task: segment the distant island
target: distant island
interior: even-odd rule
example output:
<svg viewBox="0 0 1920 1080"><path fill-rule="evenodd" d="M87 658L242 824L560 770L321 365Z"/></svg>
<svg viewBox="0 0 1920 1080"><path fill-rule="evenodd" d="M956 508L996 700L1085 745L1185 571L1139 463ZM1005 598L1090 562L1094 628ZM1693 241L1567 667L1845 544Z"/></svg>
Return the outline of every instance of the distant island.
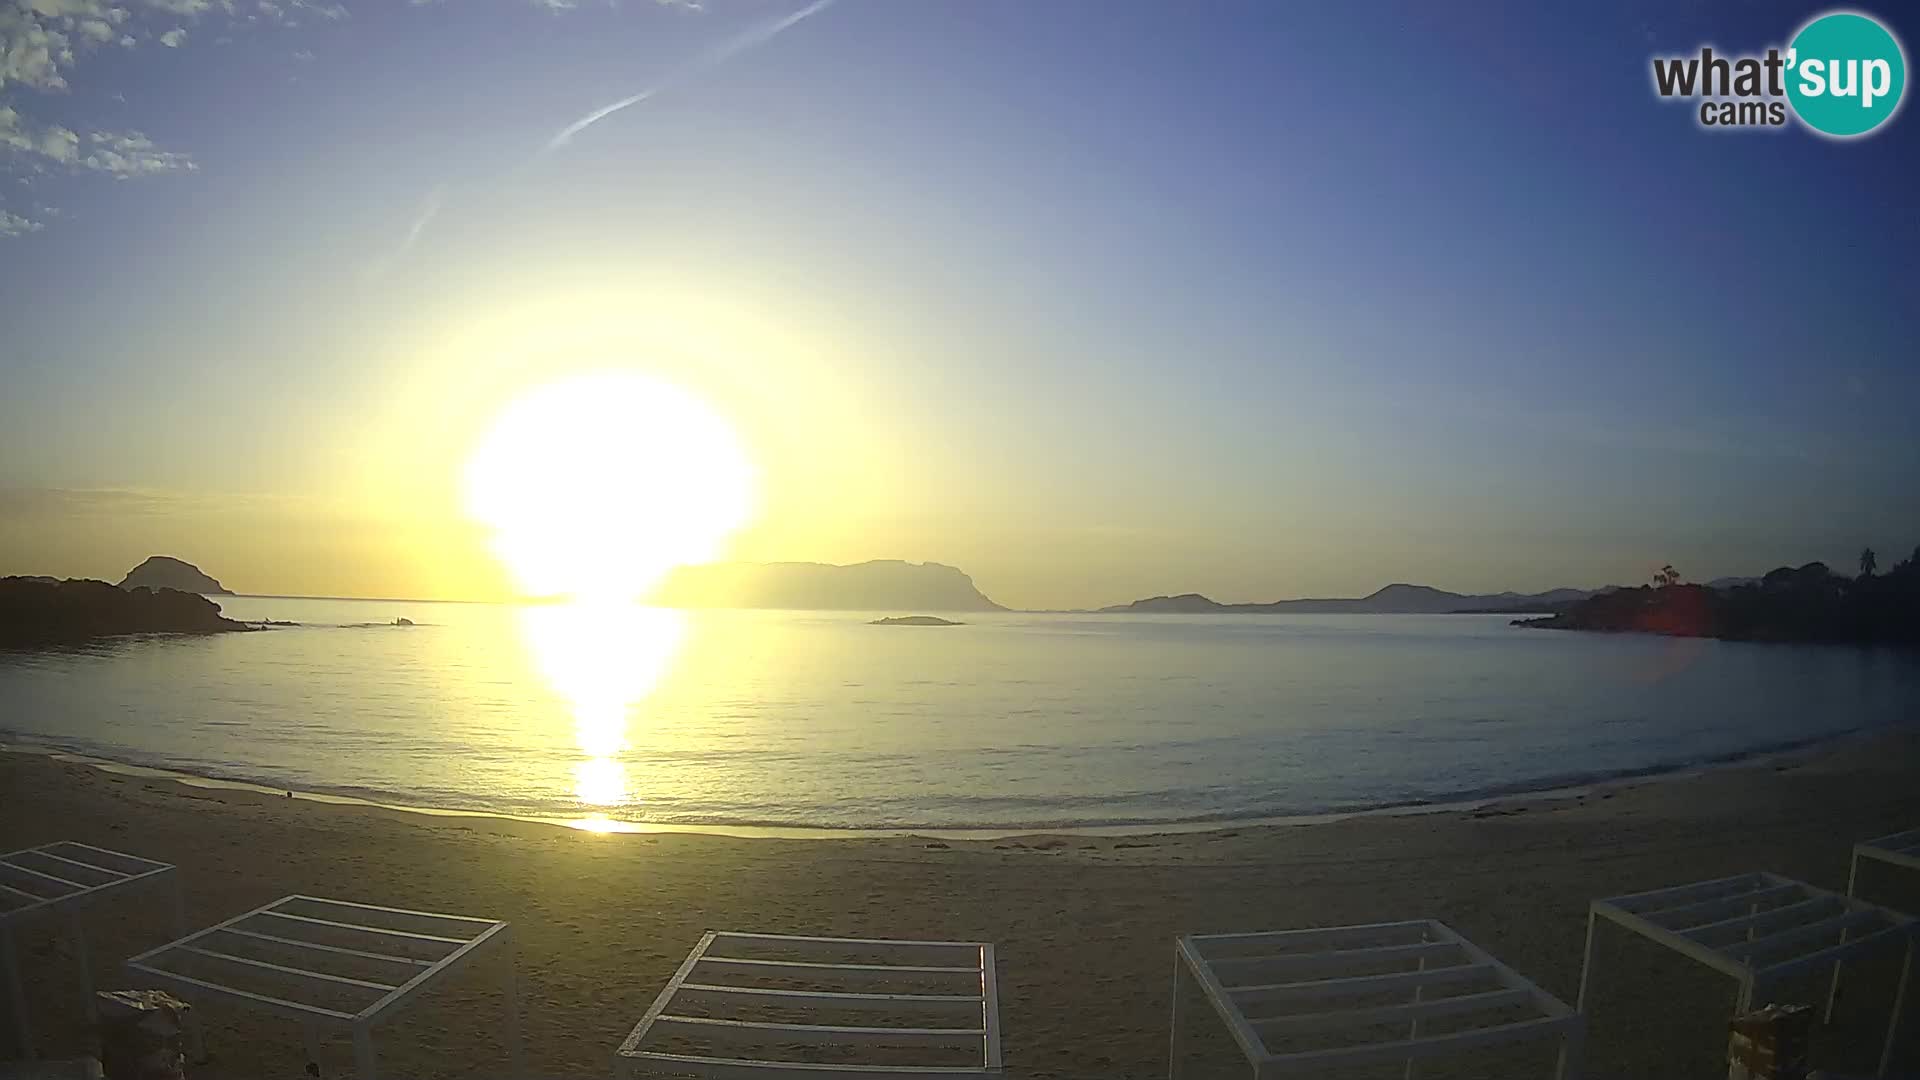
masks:
<svg viewBox="0 0 1920 1080"><path fill-rule="evenodd" d="M170 556L156 555L148 558L128 573L118 585L124 589L144 587L155 589L172 589L184 592L208 595L233 595L232 591L223 587L220 582L204 573L192 564Z"/></svg>
<svg viewBox="0 0 1920 1080"><path fill-rule="evenodd" d="M103 637L145 633L202 634L249 630L245 624L221 616L219 606L199 594L172 589L125 588L94 580L50 581L44 578L0 577L0 648L36 648L84 644Z"/></svg>
<svg viewBox="0 0 1920 1080"><path fill-rule="evenodd" d="M1861 552L1859 576L1836 575L1822 562L1778 568L1760 578L1724 588L1683 583L1670 566L1655 576L1655 584L1589 597L1550 617L1516 620L1513 625L1550 629L1648 633L1749 641L1920 644L1920 548L1885 575L1876 574L1878 558L1870 548Z"/></svg>
<svg viewBox="0 0 1920 1080"><path fill-rule="evenodd" d="M1363 598L1294 599L1260 603L1221 603L1196 593L1154 597L1099 609L1099 613L1152 614L1267 614L1290 613L1451 614L1455 613L1546 614L1597 594L1593 591L1564 588L1536 594L1503 593L1482 595L1458 594L1423 585L1397 583L1386 586Z"/></svg>
<svg viewBox="0 0 1920 1080"><path fill-rule="evenodd" d="M966 574L954 567L936 563L913 563L897 560L877 560L849 565L792 562L772 563L721 563L682 567L671 572L649 601L667 607L832 610L996 611L1004 609L981 593Z"/></svg>
<svg viewBox="0 0 1920 1080"><path fill-rule="evenodd" d="M886 617L869 621L869 625L902 626L954 626L965 625L960 622L929 615L914 615L912 616Z"/></svg>

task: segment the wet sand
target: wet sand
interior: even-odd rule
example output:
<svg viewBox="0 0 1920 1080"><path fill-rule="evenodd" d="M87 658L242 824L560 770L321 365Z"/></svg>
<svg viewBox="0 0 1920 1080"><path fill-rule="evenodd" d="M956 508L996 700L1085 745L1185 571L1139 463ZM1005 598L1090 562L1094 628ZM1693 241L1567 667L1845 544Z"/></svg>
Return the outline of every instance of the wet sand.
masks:
<svg viewBox="0 0 1920 1080"><path fill-rule="evenodd" d="M335 805L123 775L32 754L0 753L0 851L68 838L179 864L192 928L292 893L507 919L514 925L528 1062L533 1076L607 1076L611 1053L705 928L854 936L988 940L998 944L1007 1075L1017 1077L1164 1077L1174 935L1438 917L1571 1004L1578 990L1588 899L1765 869L1841 890L1852 841L1920 825L1920 734L1893 734L1692 775L1644 780L1561 797L1516 799L1471 810L1133 837L1061 835L992 840L740 838L689 834L594 834L549 825ZM1588 1075L1721 1076L1732 982L1639 940L1611 932L1599 944ZM383 1077L504 1076L497 965L474 964L443 992L421 997L379 1035ZM213 1003L202 1009L212 1058L189 1073L213 1080L299 1076L306 1057L298 1025ZM85 1045L69 941L54 928L22 934L25 971L43 1051L76 1053ZM1850 969L1840 1016L1818 1051L1832 1064L1872 1066L1898 958ZM118 962L170 936L170 905L158 899L104 908L89 925L96 981L103 987L133 985ZM1422 1069L1421 1076L1546 1075L1553 1053L1544 1049ZM1869 897L1920 911L1920 882L1887 870L1864 881ZM1910 999L1900 1063L1920 1071L1920 1011ZM332 1039L322 1049L326 1077L350 1075L351 1047Z"/></svg>

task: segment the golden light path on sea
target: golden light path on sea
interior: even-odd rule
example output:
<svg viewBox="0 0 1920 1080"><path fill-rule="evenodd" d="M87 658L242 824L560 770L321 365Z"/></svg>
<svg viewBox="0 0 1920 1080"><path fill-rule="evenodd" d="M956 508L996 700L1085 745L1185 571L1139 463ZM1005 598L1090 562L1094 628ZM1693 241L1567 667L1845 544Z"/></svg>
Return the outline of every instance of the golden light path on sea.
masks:
<svg viewBox="0 0 1920 1080"><path fill-rule="evenodd" d="M620 755L627 747L630 721L670 668L684 638L686 615L671 609L645 607L623 598L527 607L520 614L522 634L540 672L568 704L572 714L575 742L583 757L575 766L575 792L581 804L611 810L637 801Z"/></svg>
<svg viewBox="0 0 1920 1080"><path fill-rule="evenodd" d="M570 707L580 759L574 767L574 788L580 804L611 810L636 801L623 761L632 716L664 676L681 644L686 622L679 612L642 606L638 601L674 567L718 557L727 538L753 515L758 473L730 424L702 400L680 387L640 371L616 368L576 375L532 388L504 407L468 459L464 476L466 513L488 531L493 549L525 594L565 601L526 607L520 614L522 635L539 672ZM614 826L598 816L581 827Z"/></svg>

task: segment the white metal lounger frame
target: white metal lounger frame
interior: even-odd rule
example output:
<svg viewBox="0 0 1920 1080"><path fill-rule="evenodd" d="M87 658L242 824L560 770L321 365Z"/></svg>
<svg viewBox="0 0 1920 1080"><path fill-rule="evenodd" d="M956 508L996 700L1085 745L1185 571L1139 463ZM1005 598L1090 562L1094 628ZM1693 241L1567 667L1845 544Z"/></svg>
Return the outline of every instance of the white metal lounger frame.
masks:
<svg viewBox="0 0 1920 1080"><path fill-rule="evenodd" d="M92 1009L93 988L82 914L88 907L134 888L164 885L172 886L175 933L184 933L184 909L176 866L68 840L0 855L0 955L13 1012L13 1024L21 1052L29 1059L37 1055L20 978L14 928L30 920L62 913L67 914L87 1008Z"/></svg>
<svg viewBox="0 0 1920 1080"><path fill-rule="evenodd" d="M1001 1075L1002 1067L994 947L991 943L834 938L709 931L705 934L615 1053L615 1076L632 1077L661 1072L726 1080L823 1080L830 1077L857 1077L861 1080L970 1080ZM752 1039L849 1047L914 1043L978 1049L977 1065L863 1065L666 1053L642 1049L651 1034L671 1032L717 1039ZM931 1013L955 1017L963 1027L884 1027L780 1023L681 1015L672 1007L689 1000L720 1010L730 1007L773 1004L788 1008ZM934 979L950 979L959 993L854 992L842 989L778 990L728 984L728 975L781 977L845 986ZM718 955L714 951L742 945L776 947L789 954L817 957L803 962ZM850 955L878 955L901 960L887 964L832 962Z"/></svg>
<svg viewBox="0 0 1920 1080"><path fill-rule="evenodd" d="M191 1000L218 999L301 1022L310 1060L317 1060L321 1029L347 1030L354 1046L357 1080L375 1080L377 1064L372 1034L374 1025L481 953L494 948L508 950L505 981L506 1035L513 1077L522 1075L520 1033L509 924L498 920L376 906L294 894L131 958L126 966ZM298 990L288 990L286 998L260 993L169 970L165 963L186 958L224 962L285 984L364 994L371 1000L352 1012L297 999ZM350 977L318 969L339 956L395 972L379 980ZM252 948L278 950L289 958L272 963L219 950L225 936L241 938Z"/></svg>
<svg viewBox="0 0 1920 1080"><path fill-rule="evenodd" d="M1734 978L1739 986L1736 1015L1749 1011L1772 984L1833 964L1836 983L1840 961L1867 951L1905 945L1905 960L1888 1024L1878 1075L1887 1076L1897 1025L1911 976L1915 936L1920 927L1909 916L1764 871L1591 902L1579 1003L1584 1012L1594 967L1594 939L1598 921L1603 918Z"/></svg>
<svg viewBox="0 0 1920 1080"><path fill-rule="evenodd" d="M1577 1080L1585 1018L1436 919L1271 932L1181 936L1176 941L1168 1076L1177 1080L1180 1072L1181 996L1185 977L1196 982L1228 1029L1257 1080L1342 1066L1405 1062L1407 1077L1413 1077L1416 1061L1524 1040L1554 1038L1560 1043L1557 1073L1561 1080ZM1268 1047L1267 1036L1378 1028L1405 1022L1407 1035L1320 1049L1277 1051ZM1518 1007L1539 1013L1533 1018L1423 1036L1421 1020ZM1390 1005L1338 1005L1339 999L1405 989L1412 995L1409 1003ZM1290 1002L1326 1006L1315 1011L1249 1018L1248 1009L1270 1002ZM1439 997L1426 996L1427 989L1476 981L1498 982L1500 989ZM1404 971L1376 973L1382 963L1419 965Z"/></svg>
<svg viewBox="0 0 1920 1080"><path fill-rule="evenodd" d="M1858 873L1862 858L1881 861L1893 866L1913 870L1920 870L1920 828L1855 843L1851 854L1847 889L1847 896L1858 899ZM1830 1023L1838 994L1842 963L1836 961L1825 1007L1825 1017Z"/></svg>
<svg viewBox="0 0 1920 1080"><path fill-rule="evenodd" d="M1904 832L1856 843L1852 850L1847 892L1849 897L1856 897L1857 876L1861 858L1865 858L1884 862L1894 866L1912 870L1920 870L1920 829L1913 829Z"/></svg>

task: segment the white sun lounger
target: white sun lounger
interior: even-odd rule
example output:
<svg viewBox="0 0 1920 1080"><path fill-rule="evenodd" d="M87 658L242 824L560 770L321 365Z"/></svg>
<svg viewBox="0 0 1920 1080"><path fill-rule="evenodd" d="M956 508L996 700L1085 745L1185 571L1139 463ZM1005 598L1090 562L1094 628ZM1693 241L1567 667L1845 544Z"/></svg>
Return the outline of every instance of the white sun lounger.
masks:
<svg viewBox="0 0 1920 1080"><path fill-rule="evenodd" d="M1889 865L1910 870L1920 870L1920 829L1914 829L1854 844L1851 855L1847 888L1847 896L1858 899L1858 875L1862 859L1884 862ZM1836 961L1824 1012L1825 1020L1831 1021L1838 993L1842 964Z"/></svg>
<svg viewBox="0 0 1920 1080"><path fill-rule="evenodd" d="M1599 921L1605 919L1732 977L1740 987L1734 1016L1750 1011L1778 981L1834 965L1836 981L1841 960L1871 951L1904 950L1905 962L1887 1028L1879 1075L1887 1074L1897 1025L1911 975L1914 940L1920 925L1906 915L1771 873L1751 873L1591 902L1580 996L1583 1011L1594 971L1594 938Z"/></svg>
<svg viewBox="0 0 1920 1080"><path fill-rule="evenodd" d="M663 1074L731 1080L970 1080L1002 1074L994 947L988 943L834 938L708 931L615 1053L615 1075L629 1077Z"/></svg>
<svg viewBox="0 0 1920 1080"><path fill-rule="evenodd" d="M134 957L127 967L190 1001L220 1000L302 1023L310 1061L319 1059L319 1037L322 1030L345 1030L354 1044L356 1080L377 1080L373 1027L485 951L507 950L505 1032L513 1077L522 1076L518 1009L514 984L509 923L492 919L406 910L297 895L283 898Z"/></svg>
<svg viewBox="0 0 1920 1080"><path fill-rule="evenodd" d="M1920 829L1914 829L1858 843L1853 846L1847 892L1849 896L1856 896L1857 879L1860 862L1864 858L1911 870L1920 870Z"/></svg>
<svg viewBox="0 0 1920 1080"><path fill-rule="evenodd" d="M1183 936L1176 940L1169 1062L1170 1080L1179 1080L1183 1066L1182 994L1189 981L1198 985L1234 1040L1254 1079L1313 1074L1335 1067L1403 1063L1410 1078L1418 1060L1461 1055L1481 1048L1528 1040L1559 1041L1558 1077L1576 1079L1584 1030L1583 1017L1439 921L1424 919L1390 923L1270 932Z"/></svg>
<svg viewBox="0 0 1920 1080"><path fill-rule="evenodd" d="M93 995L89 956L82 915L87 908L135 889L154 886L172 887L175 933L184 933L184 917L178 872L174 865L71 841L62 841L0 855L0 961L12 1007L12 1021L21 1054L30 1059L37 1055L20 975L15 928L34 920L65 915L74 943L86 1008L91 1010Z"/></svg>

